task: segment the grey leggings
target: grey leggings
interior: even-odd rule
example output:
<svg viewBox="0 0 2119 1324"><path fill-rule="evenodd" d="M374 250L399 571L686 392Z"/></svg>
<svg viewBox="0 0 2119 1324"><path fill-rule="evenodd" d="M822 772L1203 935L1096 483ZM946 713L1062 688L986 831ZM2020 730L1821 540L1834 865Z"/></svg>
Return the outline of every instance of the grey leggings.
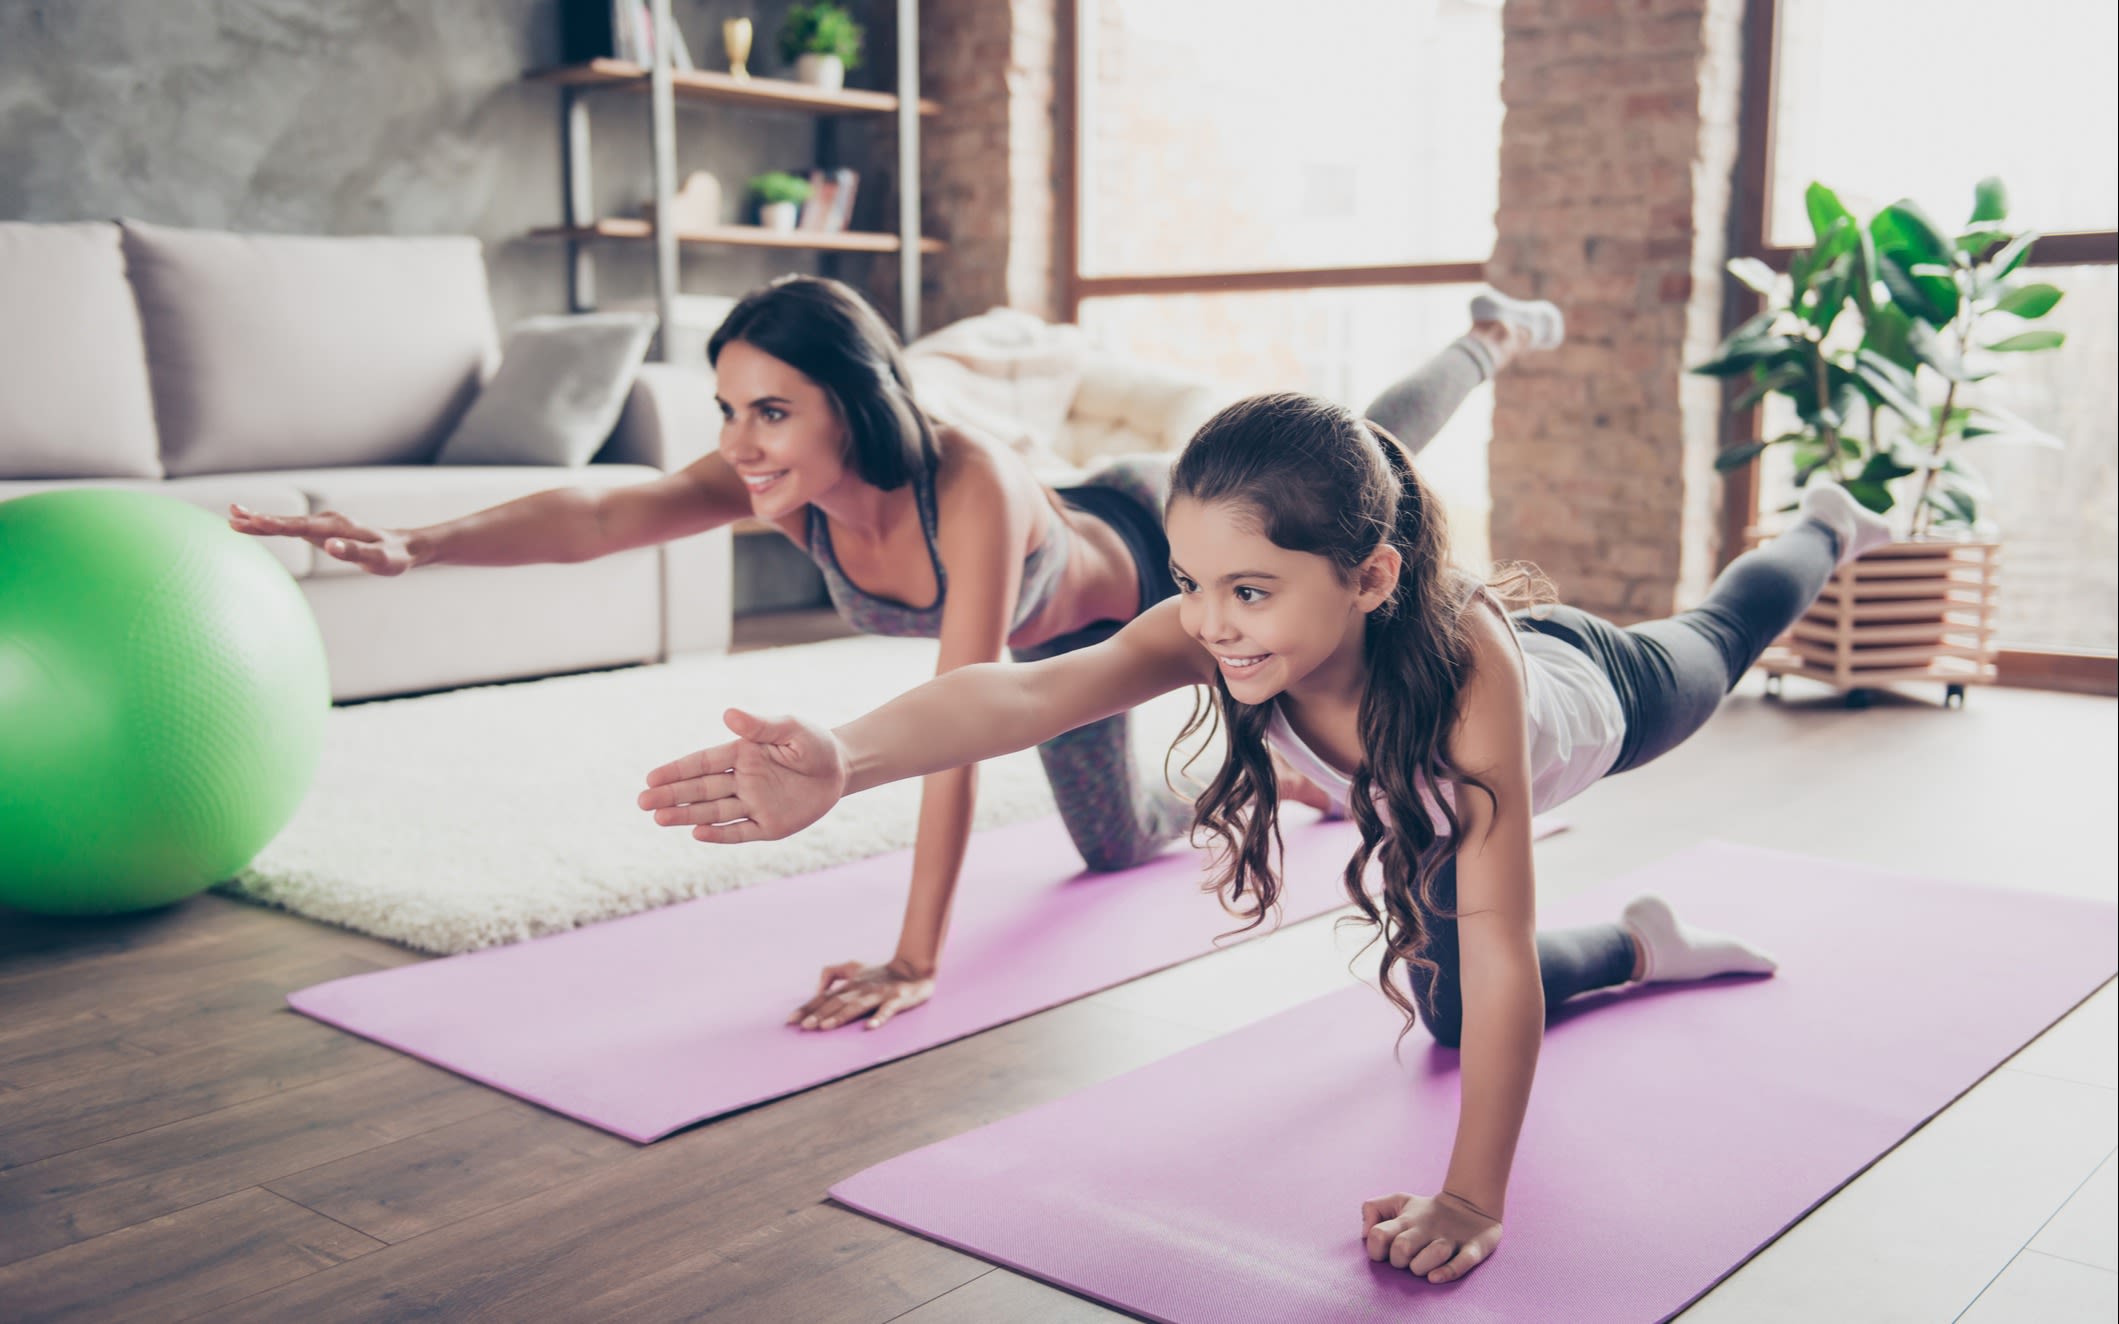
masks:
<svg viewBox="0 0 2119 1324"><path fill-rule="evenodd" d="M1038 747L1063 822L1090 870L1120 870L1146 861L1186 831L1191 821L1191 805L1158 781L1141 777L1131 752L1129 714L1120 714L1066 733ZM1472 390L1492 376L1494 363L1485 345L1467 335L1378 396L1366 413L1417 453L1436 436ZM1080 503L1112 524L1137 558L1168 554L1158 532L1174 456L1140 456L1119 460L1091 477L1090 484L1126 494L1139 506L1138 512L1112 511L1102 503ZM1018 661L1038 660L1101 642L1119 629L1122 622L1098 622L1032 648L1012 650ZM1168 577L1165 565L1140 565L1143 608L1167 593L1150 586Z"/></svg>
<svg viewBox="0 0 2119 1324"><path fill-rule="evenodd" d="M1805 522L1728 565L1699 606L1675 616L1622 629L1586 612L1564 606L1514 614L1518 627L1550 635L1592 656L1613 683L1625 716L1626 734L1613 774L1640 766L1676 747L1708 721L1725 695L1766 649L1814 600L1837 566L1838 536L1819 523ZM1628 982L1634 965L1632 941L1622 924L1606 924L1537 934L1541 979L1548 1010L1576 995ZM1435 969L1411 968L1407 973L1416 1007L1433 1036L1446 1047L1457 1047L1463 1024L1456 922L1447 914L1423 914L1429 937L1424 953ZM1455 911L1456 869L1453 857L1442 865L1435 882L1436 901L1443 912Z"/></svg>

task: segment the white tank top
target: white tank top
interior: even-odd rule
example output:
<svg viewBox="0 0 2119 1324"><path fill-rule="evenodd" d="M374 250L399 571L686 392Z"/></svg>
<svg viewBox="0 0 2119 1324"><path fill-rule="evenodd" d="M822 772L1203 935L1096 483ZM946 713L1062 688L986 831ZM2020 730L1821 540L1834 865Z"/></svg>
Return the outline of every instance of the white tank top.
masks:
<svg viewBox="0 0 2119 1324"><path fill-rule="evenodd" d="M1609 772L1618 759L1625 734L1625 721L1618 695L1602 669L1586 653L1554 637L1509 627L1523 661L1533 813L1545 813L1575 796ZM1277 701L1268 720L1266 738L1290 766L1324 790L1342 815L1347 811L1352 777L1329 764L1296 734ZM1438 832L1448 832L1446 821L1430 801L1429 812Z"/></svg>

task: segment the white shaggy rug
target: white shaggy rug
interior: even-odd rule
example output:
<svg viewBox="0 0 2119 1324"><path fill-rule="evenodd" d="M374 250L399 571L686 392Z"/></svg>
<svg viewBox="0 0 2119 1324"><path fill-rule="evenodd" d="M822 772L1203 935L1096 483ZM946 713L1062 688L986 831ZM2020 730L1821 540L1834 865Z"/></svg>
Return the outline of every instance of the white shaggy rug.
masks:
<svg viewBox="0 0 2119 1324"><path fill-rule="evenodd" d="M889 785L846 800L818 824L789 840L724 847L696 842L684 830L659 828L634 803L649 768L728 737L718 715L728 706L841 722L932 676L937 646L927 641L858 638L343 708L331 713L322 760L311 791L292 822L224 891L431 952L456 953L519 940L912 845L919 782ZM988 828L1050 813L1055 809L1035 752L1027 751L982 765L976 824ZM1163 697L1137 715L1134 746L1139 761L1160 779L1163 755L1192 708L1183 693Z"/></svg>

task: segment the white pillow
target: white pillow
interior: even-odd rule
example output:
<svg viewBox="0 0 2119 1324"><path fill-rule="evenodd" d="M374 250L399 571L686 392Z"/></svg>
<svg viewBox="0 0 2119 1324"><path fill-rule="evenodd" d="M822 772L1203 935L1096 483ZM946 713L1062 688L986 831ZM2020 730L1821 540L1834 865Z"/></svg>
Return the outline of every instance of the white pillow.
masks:
<svg viewBox="0 0 2119 1324"><path fill-rule="evenodd" d="M502 465L579 467L588 463L609 438L621 414L656 327L654 317L634 312L526 318L508 336L499 368L434 459L439 465Z"/></svg>

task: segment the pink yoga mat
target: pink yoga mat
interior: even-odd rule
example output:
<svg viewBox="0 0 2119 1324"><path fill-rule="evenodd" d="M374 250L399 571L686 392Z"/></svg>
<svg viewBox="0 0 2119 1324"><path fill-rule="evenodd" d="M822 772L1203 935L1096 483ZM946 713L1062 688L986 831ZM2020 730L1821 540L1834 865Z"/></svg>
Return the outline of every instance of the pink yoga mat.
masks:
<svg viewBox="0 0 2119 1324"><path fill-rule="evenodd" d="M1122 874L1089 874L1056 818L980 833L971 842L956 903L944 977L932 1001L872 1032L856 1027L808 1035L784 1024L789 1013L812 994L823 966L850 958L884 960L897 940L911 855L900 852L665 908L538 940L325 983L291 994L289 1003L303 1013L635 1141L649 1142L692 1123L861 1071L1205 954L1235 924L1200 887L1204 855L1181 846ZM1359 835L1350 824L1317 822L1298 809L1284 832L1288 863L1283 922L1313 917L1345 903L1340 876ZM1540 819L1541 837L1564 825Z"/></svg>
<svg viewBox="0 0 2119 1324"><path fill-rule="evenodd" d="M1332 1324L1347 1320L1649 1322L1678 1312L2114 974L2114 906L1933 882L1779 852L1715 843L1551 906L1543 920L1559 926L1611 917L1636 892L1661 891L1691 920L1754 938L1783 962L1778 975L1583 999L1549 1032L1514 1170L1503 1243L1492 1260L1458 1283L1438 1287L1367 1260L1359 1239L1361 1201L1399 1190L1434 1193L1445 1170L1457 1105L1457 1058L1416 1029L1394 1064L1395 1012L1374 990L1340 992L1051 1104L876 1166L832 1190L848 1206L1155 1321Z"/></svg>

